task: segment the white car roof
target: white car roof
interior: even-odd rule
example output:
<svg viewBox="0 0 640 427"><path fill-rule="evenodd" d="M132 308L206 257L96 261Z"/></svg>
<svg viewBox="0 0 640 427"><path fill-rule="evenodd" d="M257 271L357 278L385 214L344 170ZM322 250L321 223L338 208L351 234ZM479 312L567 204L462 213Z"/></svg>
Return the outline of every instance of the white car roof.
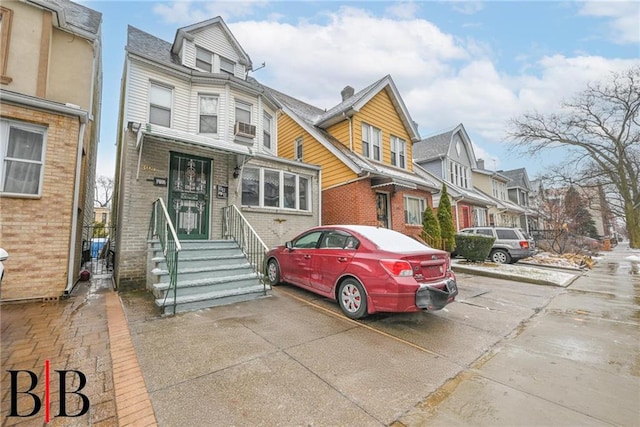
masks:
<svg viewBox="0 0 640 427"><path fill-rule="evenodd" d="M361 235L369 240L381 249L386 251L403 253L406 252L422 252L428 249L433 249L428 246L417 241L408 236L396 231L379 227L359 225L335 225L330 227L341 228L352 231Z"/></svg>

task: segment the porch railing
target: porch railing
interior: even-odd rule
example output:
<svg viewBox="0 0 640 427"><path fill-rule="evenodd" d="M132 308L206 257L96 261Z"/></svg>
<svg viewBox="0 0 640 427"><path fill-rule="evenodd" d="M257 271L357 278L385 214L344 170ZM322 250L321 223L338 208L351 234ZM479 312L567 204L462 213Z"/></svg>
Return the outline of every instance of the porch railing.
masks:
<svg viewBox="0 0 640 427"><path fill-rule="evenodd" d="M234 205L223 208L223 226L222 235L223 239L234 240L240 247L258 276L261 283L263 284L265 293L267 289L267 282L264 276L264 259L268 248L236 206Z"/></svg>
<svg viewBox="0 0 640 427"><path fill-rule="evenodd" d="M181 244L178 238L174 227L172 223L164 202L162 198L158 198L152 205L152 212L148 235L149 239L157 238L160 242L163 254L165 259L170 280L168 289L165 293L163 304L165 306L168 295L173 292L173 314L175 314L177 299L177 284L178 262L178 255L181 249Z"/></svg>

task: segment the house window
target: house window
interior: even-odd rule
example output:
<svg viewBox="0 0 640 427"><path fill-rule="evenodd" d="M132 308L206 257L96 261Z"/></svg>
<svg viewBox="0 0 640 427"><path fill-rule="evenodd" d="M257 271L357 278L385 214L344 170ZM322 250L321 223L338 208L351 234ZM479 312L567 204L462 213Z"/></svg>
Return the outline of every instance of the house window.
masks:
<svg viewBox="0 0 640 427"><path fill-rule="evenodd" d="M391 164L398 167L402 168L406 168L406 141L394 136L391 136Z"/></svg>
<svg viewBox="0 0 640 427"><path fill-rule="evenodd" d="M422 225L422 217L424 212L426 208L426 200L421 198L417 198L408 196L405 196L404 200L405 208L405 224L416 225Z"/></svg>
<svg viewBox="0 0 640 427"><path fill-rule="evenodd" d="M458 186L465 188L469 188L469 169L466 167L450 161L449 164L449 170L450 178L449 182Z"/></svg>
<svg viewBox="0 0 640 427"><path fill-rule="evenodd" d="M238 101L235 108L236 122L240 122L250 124L251 122L251 114L252 106L246 103Z"/></svg>
<svg viewBox="0 0 640 427"><path fill-rule="evenodd" d="M272 121L272 117L268 113L264 112L263 117L263 146L268 149L271 149L271 143Z"/></svg>
<svg viewBox="0 0 640 427"><path fill-rule="evenodd" d="M0 82L3 84L9 84L13 79L7 76L7 67L9 52L9 45L11 30L12 17L13 11L4 7L0 7Z"/></svg>
<svg viewBox="0 0 640 427"><path fill-rule="evenodd" d="M242 205L246 206L306 211L310 211L309 191L310 193L310 179L296 174L282 171L261 168L245 167L243 172L242 185Z"/></svg>
<svg viewBox="0 0 640 427"><path fill-rule="evenodd" d="M41 196L42 188L44 161L44 156L46 145L46 128L17 122L1 120L0 133L2 137L0 141L0 189L2 193L7 194L33 196Z"/></svg>
<svg viewBox="0 0 640 427"><path fill-rule="evenodd" d="M107 220L107 213L102 213L101 216L101 223L106 224Z"/></svg>
<svg viewBox="0 0 640 427"><path fill-rule="evenodd" d="M218 99L218 97L202 95L199 98L199 106L200 110L199 115L199 133L212 134L217 133Z"/></svg>
<svg viewBox="0 0 640 427"><path fill-rule="evenodd" d="M303 159L303 139L300 137L295 140L295 151L294 156L295 154L295 160L302 161Z"/></svg>
<svg viewBox="0 0 640 427"><path fill-rule="evenodd" d="M474 207L475 221L475 226L486 226L487 224L487 209L476 207L475 209Z"/></svg>
<svg viewBox="0 0 640 427"><path fill-rule="evenodd" d="M367 157L380 161L381 134L381 130L364 123L362 123L362 154Z"/></svg>
<svg viewBox="0 0 640 427"><path fill-rule="evenodd" d="M220 71L223 72L230 73L228 74L234 75L235 68L235 64L234 62L223 57L220 57Z"/></svg>
<svg viewBox="0 0 640 427"><path fill-rule="evenodd" d="M196 46L196 68L211 73L213 68L212 66L213 60L213 54L206 50Z"/></svg>
<svg viewBox="0 0 640 427"><path fill-rule="evenodd" d="M172 91L170 88L153 83L151 82L149 100L150 104L149 109L149 123L160 125L166 127L170 127L171 123Z"/></svg>

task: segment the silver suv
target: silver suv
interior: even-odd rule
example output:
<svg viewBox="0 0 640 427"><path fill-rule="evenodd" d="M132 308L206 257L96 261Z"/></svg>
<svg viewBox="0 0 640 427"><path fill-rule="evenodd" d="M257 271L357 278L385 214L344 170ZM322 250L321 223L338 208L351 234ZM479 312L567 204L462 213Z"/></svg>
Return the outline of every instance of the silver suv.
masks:
<svg viewBox="0 0 640 427"><path fill-rule="evenodd" d="M489 259L496 263L514 263L521 259L534 255L535 251L534 242L520 228L496 227L472 227L460 230L460 233L480 234L495 238L492 249L489 255Z"/></svg>

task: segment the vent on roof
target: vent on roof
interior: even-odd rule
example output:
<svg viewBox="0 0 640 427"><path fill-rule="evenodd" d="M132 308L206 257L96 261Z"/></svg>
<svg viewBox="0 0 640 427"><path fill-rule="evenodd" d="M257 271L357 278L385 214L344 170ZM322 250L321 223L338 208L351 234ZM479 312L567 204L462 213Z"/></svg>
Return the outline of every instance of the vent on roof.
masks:
<svg viewBox="0 0 640 427"><path fill-rule="evenodd" d="M347 85L341 92L342 101L344 101L348 99L354 95L354 88L350 86Z"/></svg>

